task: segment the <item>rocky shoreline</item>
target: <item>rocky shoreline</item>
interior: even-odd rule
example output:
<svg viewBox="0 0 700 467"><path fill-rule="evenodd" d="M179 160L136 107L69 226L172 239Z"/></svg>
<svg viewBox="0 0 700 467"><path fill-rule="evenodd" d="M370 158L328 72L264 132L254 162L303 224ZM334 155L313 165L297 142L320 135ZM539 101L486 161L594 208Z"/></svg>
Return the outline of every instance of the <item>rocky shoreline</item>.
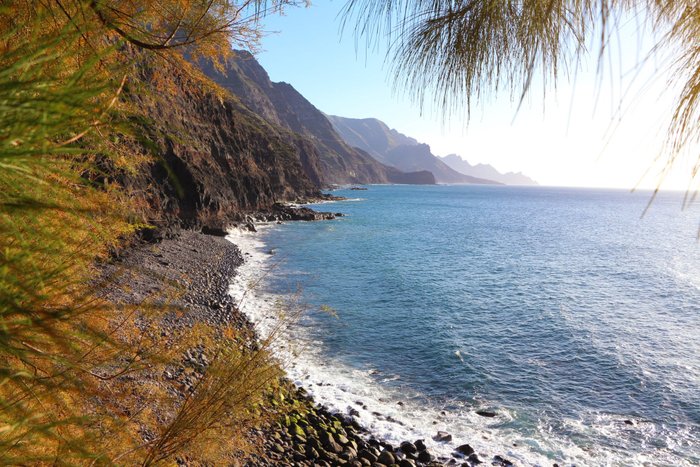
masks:
<svg viewBox="0 0 700 467"><path fill-rule="evenodd" d="M104 266L104 272L108 274L125 267L138 273L129 275L128 293L119 287L110 300L133 303L146 299L158 286L157 281L179 281L185 276L184 292L170 304L181 310L165 317L160 326L163 340L167 342L182 327L190 327L200 322L216 326L230 325L254 335L254 326L237 307L229 293L229 283L245 259L237 246L222 237L224 232L203 232L184 230L171 237L154 244L142 244L133 248L115 264ZM459 446L451 458L437 457L430 453L422 440L407 440L396 446L375 438L350 415L331 413L312 399L303 388L297 388L286 380L287 398L286 405L293 408L277 422L250 433L261 448L261 452L237 461L238 465L251 466L287 465L306 466L398 466L402 467L452 465L474 466L483 462L469 445ZM199 372L206 371L207 349L198 348L187 351L181 366L156 377L171 383L176 379L183 392L190 390ZM256 221L317 220L334 218L339 214L318 212L309 209L276 204L272 211L248 217L239 227L254 229ZM496 455L490 465L510 466L514 464ZM452 440L448 433L436 433L445 442ZM183 465L189 464L188 459L179 459Z"/></svg>

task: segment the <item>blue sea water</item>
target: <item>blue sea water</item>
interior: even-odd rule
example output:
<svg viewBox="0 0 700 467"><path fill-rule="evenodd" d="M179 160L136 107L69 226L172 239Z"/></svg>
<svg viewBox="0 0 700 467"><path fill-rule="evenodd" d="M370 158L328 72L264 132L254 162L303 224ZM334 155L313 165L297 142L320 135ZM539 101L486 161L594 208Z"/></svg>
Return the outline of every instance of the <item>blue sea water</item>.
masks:
<svg viewBox="0 0 700 467"><path fill-rule="evenodd" d="M390 434L394 422L405 434L429 438L438 428L452 433L456 442L469 442L484 457L500 454L524 465L700 465L700 244L697 239L700 216L698 203L682 211L683 194L663 194L654 201L646 215L641 217L651 194L611 190L470 186L370 186L367 191L341 190L333 193L355 199L316 207L346 214L340 220L311 223L290 223L266 230L263 237L267 249L273 249L275 266L264 287L277 294L298 292L310 311L290 332L310 345L299 351L299 361L307 357L306 380L318 397L341 411L359 409L360 422ZM454 446L433 444L447 455ZM478 410L495 412L496 417L480 417ZM325 393L323 387L341 386Z"/></svg>

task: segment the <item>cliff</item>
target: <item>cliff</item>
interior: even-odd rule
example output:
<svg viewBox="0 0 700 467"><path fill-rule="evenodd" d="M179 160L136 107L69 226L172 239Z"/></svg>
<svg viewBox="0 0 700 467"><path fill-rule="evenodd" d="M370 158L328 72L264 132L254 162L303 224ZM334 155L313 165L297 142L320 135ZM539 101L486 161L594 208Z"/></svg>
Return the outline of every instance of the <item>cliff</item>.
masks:
<svg viewBox="0 0 700 467"><path fill-rule="evenodd" d="M320 111L289 84L272 82L267 73L251 54L245 51L237 51L235 58L228 62L223 74L207 63L199 64L204 72L219 85L229 91L254 112L262 117L272 125L286 129L302 137L318 153L321 181L325 184L373 183L436 183L431 175L422 171L415 173L405 173L393 167L388 167L364 152L352 148L340 137L324 114Z"/></svg>
<svg viewBox="0 0 700 467"><path fill-rule="evenodd" d="M160 228L183 227L202 227L221 228L242 217L245 213L269 209L275 202L290 201L319 195L321 181L318 152L307 139L270 124L227 93L217 92L198 71L183 64L166 64L161 60L156 68L148 59L141 57L134 68L135 73L124 92L126 100L138 112L137 135L133 150L150 154L152 158L139 171L122 173L113 168L117 178L148 211L149 222Z"/></svg>
<svg viewBox="0 0 700 467"><path fill-rule="evenodd" d="M351 146L365 151L378 160L386 164L391 164L384 156L390 151L400 146L410 146L420 144L416 140L388 127L384 122L374 118L357 119L328 115L327 117L341 137Z"/></svg>
<svg viewBox="0 0 700 467"><path fill-rule="evenodd" d="M479 184L498 185L499 183L492 180L470 176L458 172L449 167L437 157L432 154L429 146L425 144L418 144L414 145L403 145L395 147L386 153L384 157L387 163L406 171L415 170L429 170L435 177L436 181L440 183L457 184Z"/></svg>
<svg viewBox="0 0 700 467"><path fill-rule="evenodd" d="M450 167L439 158L432 154L428 145L421 144L416 140L388 127L385 123L375 118L355 119L336 116L327 116L336 130L348 144L365 151L382 163L395 167L403 171L414 171L425 170L431 172L438 183L465 184L500 184L490 179L463 174Z"/></svg>

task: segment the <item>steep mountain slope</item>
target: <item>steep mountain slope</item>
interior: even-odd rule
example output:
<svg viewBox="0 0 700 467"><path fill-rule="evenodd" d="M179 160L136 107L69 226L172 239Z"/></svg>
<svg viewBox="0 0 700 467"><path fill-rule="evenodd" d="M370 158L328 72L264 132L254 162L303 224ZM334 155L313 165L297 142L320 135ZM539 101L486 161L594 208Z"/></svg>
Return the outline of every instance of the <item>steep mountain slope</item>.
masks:
<svg viewBox="0 0 700 467"><path fill-rule="evenodd" d="M428 155L425 148L421 149L411 148L420 144L416 140L388 127L384 122L373 118L357 119L334 116L328 116L335 129L348 144L366 151L376 159L386 164L395 166L402 170L430 170L435 176L437 181L443 183L491 183L511 185L538 185L536 181L521 173L501 173L489 164L478 164L473 166L456 154L451 154L444 157L436 157L432 154ZM480 181L465 179L463 175Z"/></svg>
<svg viewBox="0 0 700 467"><path fill-rule="evenodd" d="M385 155L393 149L399 146L410 146L419 144L416 140L388 127L384 122L374 118L357 119L328 115L327 116L329 120L339 134L350 146L362 149L371 155L376 159L386 164L392 164L386 160Z"/></svg>
<svg viewBox="0 0 700 467"><path fill-rule="evenodd" d="M427 170L434 174L437 183L452 183L499 184L489 179L462 174L451 168L430 152L430 147L424 144L419 144L416 140L388 127L384 122L374 118L354 119L336 116L327 116L336 130L349 145L359 148L367 152L379 161L405 171Z"/></svg>
<svg viewBox="0 0 700 467"><path fill-rule="evenodd" d="M498 184L500 183L487 179L474 177L462 174L452 169L431 153L429 145L423 144L417 144L415 145L405 145L397 146L385 153L384 158L387 164L392 165L406 171L428 170L434 175L436 180L440 183L451 183L458 184L462 183L481 184Z"/></svg>
<svg viewBox="0 0 700 467"><path fill-rule="evenodd" d="M451 154L441 158L443 162L455 170L463 174L491 179L507 185L514 185L535 186L539 184L536 181L520 172L516 173L512 172L505 173L501 173L492 166L487 164L482 164L472 165L457 154Z"/></svg>
<svg viewBox="0 0 700 467"><path fill-rule="evenodd" d="M145 209L152 224L164 229L180 226L222 228L249 212L268 209L276 202L293 200L319 195L320 181L319 157L315 147L302 137L269 124L231 96L215 92L214 85L206 86L206 77L197 78L199 72L184 65L167 64L162 61L156 66L148 58L140 57L130 84L124 91L125 98L139 113L138 138L130 143L134 152L146 152L156 157L138 171L121 173L118 168L106 167L105 171L118 180Z"/></svg>
<svg viewBox="0 0 700 467"><path fill-rule="evenodd" d="M235 95L254 112L261 116L271 124L285 128L301 136L313 146L318 154L322 182L329 183L431 183L431 177L428 173L403 174L380 163L367 154L348 146L336 132L324 114L315 107L290 85L286 83L273 83L266 72L249 52L237 51L236 57L227 63L225 73L220 73L207 63L201 65L206 74L221 86Z"/></svg>

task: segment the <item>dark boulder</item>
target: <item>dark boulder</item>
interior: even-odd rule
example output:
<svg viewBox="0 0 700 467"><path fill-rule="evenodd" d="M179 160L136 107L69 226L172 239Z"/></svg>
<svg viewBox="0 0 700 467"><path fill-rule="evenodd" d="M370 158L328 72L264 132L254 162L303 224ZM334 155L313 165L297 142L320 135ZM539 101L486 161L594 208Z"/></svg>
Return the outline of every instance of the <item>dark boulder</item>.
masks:
<svg viewBox="0 0 700 467"><path fill-rule="evenodd" d="M456 448L456 452L457 452L465 456L468 456L474 453L474 449L468 444L465 444L461 445Z"/></svg>
<svg viewBox="0 0 700 467"><path fill-rule="evenodd" d="M410 442L406 441L405 441L400 444L400 448L402 452L409 454L413 454L417 452L418 450L414 444Z"/></svg>
<svg viewBox="0 0 700 467"><path fill-rule="evenodd" d="M481 464L482 462L479 458L476 453L472 453L467 459L467 460L470 464L475 465Z"/></svg>
<svg viewBox="0 0 700 467"><path fill-rule="evenodd" d="M433 440L437 441L438 442L448 442L452 440L452 435L446 432L442 431L438 431L436 435L434 437L433 435Z"/></svg>
<svg viewBox="0 0 700 467"><path fill-rule="evenodd" d="M368 450L367 449L363 449L358 452L358 457L361 459L365 459L369 461L371 463L377 462L378 457Z"/></svg>
<svg viewBox="0 0 700 467"><path fill-rule="evenodd" d="M380 453L380 454L377 460L379 463L384 465L389 466L395 463L396 462L396 458L392 452L386 449Z"/></svg>
<svg viewBox="0 0 700 467"><path fill-rule="evenodd" d="M512 467L515 465L510 460L506 459L499 455L495 455L497 456L494 456L494 460L493 465L499 466L502 467Z"/></svg>

